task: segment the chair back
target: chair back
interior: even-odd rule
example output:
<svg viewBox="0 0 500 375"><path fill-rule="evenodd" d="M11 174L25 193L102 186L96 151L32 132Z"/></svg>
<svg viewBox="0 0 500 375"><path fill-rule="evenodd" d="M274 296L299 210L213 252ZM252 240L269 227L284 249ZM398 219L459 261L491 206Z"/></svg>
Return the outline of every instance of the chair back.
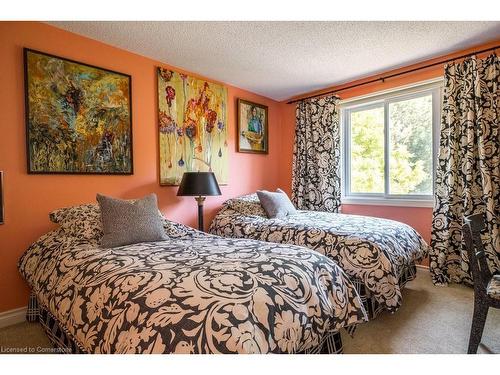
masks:
<svg viewBox="0 0 500 375"><path fill-rule="evenodd" d="M464 218L464 224L462 228L464 239L468 254L475 292L486 293L486 287L492 276L488 266L486 256L481 238L481 233L485 228L484 214L476 214Z"/></svg>

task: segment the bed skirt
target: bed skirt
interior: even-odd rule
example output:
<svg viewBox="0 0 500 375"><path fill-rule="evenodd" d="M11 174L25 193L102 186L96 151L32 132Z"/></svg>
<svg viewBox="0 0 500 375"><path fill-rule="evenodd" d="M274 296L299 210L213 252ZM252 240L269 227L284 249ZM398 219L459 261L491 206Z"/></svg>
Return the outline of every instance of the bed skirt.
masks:
<svg viewBox="0 0 500 375"><path fill-rule="evenodd" d="M353 280L354 285L359 294L368 316L368 320L372 320L378 316L384 309L384 305L379 303L372 297L370 293L365 287L363 282L357 280ZM415 263L412 264L404 268L400 276L399 281L399 286L402 291L406 283L416 278L416 274L417 272Z"/></svg>
<svg viewBox="0 0 500 375"><path fill-rule="evenodd" d="M48 338L59 354L87 354L86 350L78 344L59 322L43 305L39 304L35 294L31 291L26 316L27 321L32 322L39 322L42 326ZM340 332L331 332L326 335L318 346L296 354L343 354L343 346ZM353 336L355 326L346 327L346 331Z"/></svg>

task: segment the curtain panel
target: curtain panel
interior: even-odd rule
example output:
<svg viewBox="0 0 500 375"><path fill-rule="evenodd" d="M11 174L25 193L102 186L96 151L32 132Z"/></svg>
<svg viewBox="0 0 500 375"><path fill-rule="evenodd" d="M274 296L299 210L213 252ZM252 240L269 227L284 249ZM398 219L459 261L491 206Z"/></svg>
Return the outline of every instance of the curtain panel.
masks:
<svg viewBox="0 0 500 375"><path fill-rule="evenodd" d="M318 211L337 212L340 205L340 131L338 107L338 99L333 96L309 99L299 102L296 108L296 118L295 141L293 155L292 178L292 199L298 209Z"/></svg>
<svg viewBox="0 0 500 375"><path fill-rule="evenodd" d="M477 213L485 213L487 228L483 236L488 262L492 272L500 272L500 237L498 220L500 208L500 165L499 100L498 91L500 80L500 69L498 57L493 55L484 59L468 58L464 62L445 65L445 82L438 162L436 172L435 201L433 215L430 260L431 275L435 284L445 284L452 282L472 284L467 254L462 237L463 217Z"/></svg>

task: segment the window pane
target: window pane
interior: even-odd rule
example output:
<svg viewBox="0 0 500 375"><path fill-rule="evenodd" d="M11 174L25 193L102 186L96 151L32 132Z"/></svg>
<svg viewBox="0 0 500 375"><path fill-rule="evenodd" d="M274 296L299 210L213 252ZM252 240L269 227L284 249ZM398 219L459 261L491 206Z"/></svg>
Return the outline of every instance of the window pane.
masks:
<svg viewBox="0 0 500 375"><path fill-rule="evenodd" d="M432 94L389 104L389 177L389 194L405 194L432 195Z"/></svg>
<svg viewBox="0 0 500 375"><path fill-rule="evenodd" d="M384 107L378 107L376 108L356 111L351 113L351 153L350 157L351 167L351 193L384 193Z"/></svg>

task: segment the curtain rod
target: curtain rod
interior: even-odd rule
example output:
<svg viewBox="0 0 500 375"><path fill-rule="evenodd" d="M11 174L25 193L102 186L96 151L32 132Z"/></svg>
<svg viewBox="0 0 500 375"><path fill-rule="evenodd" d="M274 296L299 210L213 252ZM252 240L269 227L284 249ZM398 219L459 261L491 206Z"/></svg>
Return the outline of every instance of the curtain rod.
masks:
<svg viewBox="0 0 500 375"><path fill-rule="evenodd" d="M406 74L434 66L447 63L455 60L465 58L474 55L498 49L500 45L497 45L492 47L478 51L473 52L445 60L410 69L378 78L363 82L344 87L336 90L332 90L325 92L312 95L305 97L292 100L289 101L285 104L290 104L302 101L308 99L323 96L334 93L347 90L353 88L380 81L384 81L387 79ZM335 96L340 99L336 94Z"/></svg>

